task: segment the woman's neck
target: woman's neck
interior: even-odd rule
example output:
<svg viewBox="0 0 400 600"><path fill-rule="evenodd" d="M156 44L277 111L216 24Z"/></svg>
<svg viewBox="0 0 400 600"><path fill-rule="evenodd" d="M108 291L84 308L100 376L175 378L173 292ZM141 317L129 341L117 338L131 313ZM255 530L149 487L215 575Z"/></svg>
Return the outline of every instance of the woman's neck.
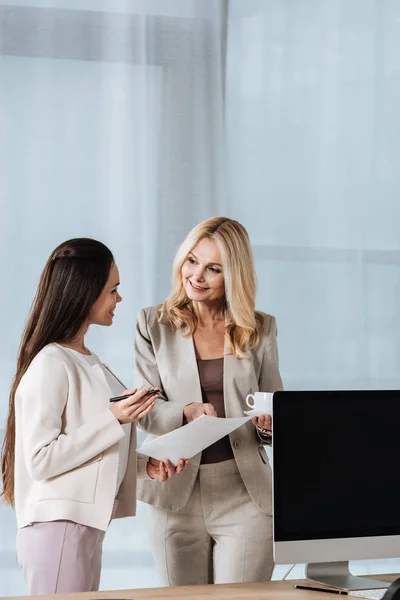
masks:
<svg viewBox="0 0 400 600"><path fill-rule="evenodd" d="M200 302L193 302L194 311L198 320L199 325L204 326L213 325L216 321L225 321L223 303L222 305L220 301L212 303Z"/></svg>
<svg viewBox="0 0 400 600"><path fill-rule="evenodd" d="M82 354L88 355L92 355L89 349L85 346L84 335L80 335L73 339L74 340L65 341L60 344L61 345L74 350Z"/></svg>

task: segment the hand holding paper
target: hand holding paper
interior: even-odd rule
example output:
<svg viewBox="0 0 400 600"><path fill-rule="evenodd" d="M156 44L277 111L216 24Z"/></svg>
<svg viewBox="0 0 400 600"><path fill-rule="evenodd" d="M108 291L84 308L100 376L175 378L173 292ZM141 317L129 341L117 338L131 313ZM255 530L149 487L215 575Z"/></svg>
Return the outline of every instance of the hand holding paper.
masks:
<svg viewBox="0 0 400 600"><path fill-rule="evenodd" d="M171 432L156 438L144 444L137 448L137 452L144 455L153 457L159 460L169 459L175 466L180 458L191 458L210 445L232 432L245 423L252 417L228 418L220 418L203 415L198 418L183 426Z"/></svg>

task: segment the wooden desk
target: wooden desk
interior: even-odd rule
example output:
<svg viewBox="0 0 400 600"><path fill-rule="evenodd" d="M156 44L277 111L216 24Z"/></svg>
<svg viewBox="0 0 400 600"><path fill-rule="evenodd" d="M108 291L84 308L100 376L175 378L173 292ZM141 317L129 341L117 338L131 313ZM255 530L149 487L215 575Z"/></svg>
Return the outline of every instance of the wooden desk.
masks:
<svg viewBox="0 0 400 600"><path fill-rule="evenodd" d="M335 600L342 597L335 594L318 593L317 591L300 590L293 587L294 584L315 585L304 580L287 580L286 582L274 581L262 583L217 585L211 585L153 588L113 591L104 591L88 593L64 594L16 597L8 598L8 600L58 600L203 600L207 597L211 600ZM399 575L380 575L372 576L376 579L384 581L394 581Z"/></svg>

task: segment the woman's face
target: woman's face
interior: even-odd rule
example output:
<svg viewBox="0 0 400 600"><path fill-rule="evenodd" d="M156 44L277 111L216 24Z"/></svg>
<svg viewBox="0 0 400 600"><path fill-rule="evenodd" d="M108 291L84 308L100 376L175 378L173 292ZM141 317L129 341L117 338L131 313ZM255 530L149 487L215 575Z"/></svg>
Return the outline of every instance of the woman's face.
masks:
<svg viewBox="0 0 400 600"><path fill-rule="evenodd" d="M217 243L213 240L204 237L190 252L181 269L183 284L187 295L190 300L198 302L212 302L222 300L225 294L225 286L221 255Z"/></svg>
<svg viewBox="0 0 400 600"><path fill-rule="evenodd" d="M111 267L108 280L101 294L91 308L89 316L89 325L94 324L106 326L112 325L113 321L114 313L117 303L121 302L122 299L118 292L119 280L119 272L117 266L113 263L112 267Z"/></svg>

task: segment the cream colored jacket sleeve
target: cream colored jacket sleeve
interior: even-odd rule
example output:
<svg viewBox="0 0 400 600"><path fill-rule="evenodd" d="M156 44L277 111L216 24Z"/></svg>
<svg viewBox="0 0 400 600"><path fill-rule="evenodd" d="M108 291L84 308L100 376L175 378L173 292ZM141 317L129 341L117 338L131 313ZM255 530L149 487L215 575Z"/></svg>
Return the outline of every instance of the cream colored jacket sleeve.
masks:
<svg viewBox="0 0 400 600"><path fill-rule="evenodd" d="M22 401L22 429L18 434L23 436L23 448L27 469L33 480L47 479L69 471L83 464L118 442L125 434L119 422L108 408L96 415L87 415L87 422L74 429L61 433L63 414L68 396L68 380L63 362L56 357L42 353L37 356L23 378L17 391ZM83 409L77 403L77 410ZM75 402L80 403L78 397Z"/></svg>

